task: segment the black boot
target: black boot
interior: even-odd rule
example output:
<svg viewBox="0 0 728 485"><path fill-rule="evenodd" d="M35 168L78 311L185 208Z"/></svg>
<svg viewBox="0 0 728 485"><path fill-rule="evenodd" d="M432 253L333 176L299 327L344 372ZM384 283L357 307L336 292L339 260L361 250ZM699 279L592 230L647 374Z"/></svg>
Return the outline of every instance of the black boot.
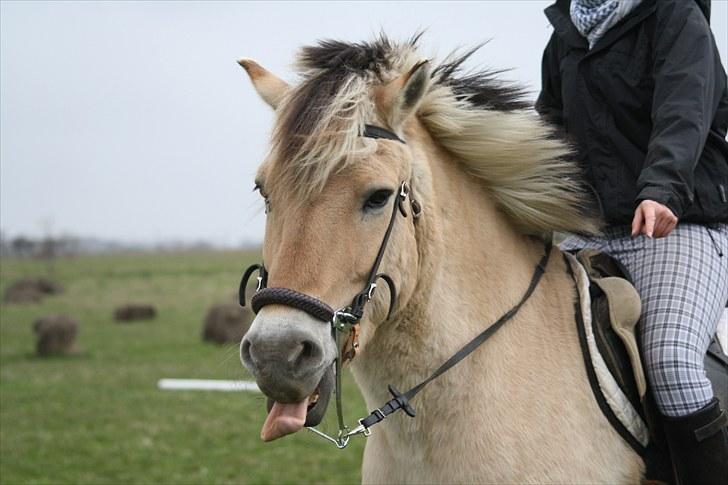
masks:
<svg viewBox="0 0 728 485"><path fill-rule="evenodd" d="M719 401L714 398L707 406L689 415L675 418L663 416L663 424L678 481L682 485L728 485L728 416L725 411L720 408Z"/></svg>

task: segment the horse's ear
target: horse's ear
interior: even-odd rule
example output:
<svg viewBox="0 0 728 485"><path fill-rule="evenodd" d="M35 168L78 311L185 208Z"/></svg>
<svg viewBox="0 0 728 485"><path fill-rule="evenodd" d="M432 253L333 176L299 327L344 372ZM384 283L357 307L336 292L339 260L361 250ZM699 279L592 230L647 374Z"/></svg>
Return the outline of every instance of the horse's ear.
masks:
<svg viewBox="0 0 728 485"><path fill-rule="evenodd" d="M391 128L396 131L400 129L411 114L415 113L430 84L430 65L428 59L419 62L407 72L384 86L378 94L378 105L381 113Z"/></svg>
<svg viewBox="0 0 728 485"><path fill-rule="evenodd" d="M249 76L256 90L263 100L275 110L282 99L290 87L287 83L265 69L256 62L251 59L244 58L237 61L245 70Z"/></svg>

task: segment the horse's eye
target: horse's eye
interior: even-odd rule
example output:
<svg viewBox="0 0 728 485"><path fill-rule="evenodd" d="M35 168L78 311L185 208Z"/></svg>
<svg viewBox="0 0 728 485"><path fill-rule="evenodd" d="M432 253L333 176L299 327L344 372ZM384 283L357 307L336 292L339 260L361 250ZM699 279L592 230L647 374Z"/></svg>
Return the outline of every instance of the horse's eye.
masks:
<svg viewBox="0 0 728 485"><path fill-rule="evenodd" d="M364 210L372 210L377 209L383 207L387 203L393 192L392 190L388 189L381 189L377 190L370 195L364 205Z"/></svg>
<svg viewBox="0 0 728 485"><path fill-rule="evenodd" d="M267 214L271 211L270 202L268 196L264 193L262 187L260 183L256 182L254 189L254 191L258 191L260 195L264 198L265 208L265 213Z"/></svg>

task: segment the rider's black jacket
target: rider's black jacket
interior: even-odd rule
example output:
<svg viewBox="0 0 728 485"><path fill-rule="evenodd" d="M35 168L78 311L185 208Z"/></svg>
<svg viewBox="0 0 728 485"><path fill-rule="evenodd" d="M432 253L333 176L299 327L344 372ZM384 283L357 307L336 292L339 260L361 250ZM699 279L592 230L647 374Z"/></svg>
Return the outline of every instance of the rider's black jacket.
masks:
<svg viewBox="0 0 728 485"><path fill-rule="evenodd" d="M728 143L725 138L728 125L728 94L726 76L709 24L694 0L645 0L601 38L591 50L570 19L569 0L559 0L544 11L555 30L544 52L542 70L542 90L536 104L538 112L565 130L568 137L575 142L587 179L598 194L604 217L611 224L630 223L639 200L650 199L665 204L683 221L708 222L728 222Z"/></svg>

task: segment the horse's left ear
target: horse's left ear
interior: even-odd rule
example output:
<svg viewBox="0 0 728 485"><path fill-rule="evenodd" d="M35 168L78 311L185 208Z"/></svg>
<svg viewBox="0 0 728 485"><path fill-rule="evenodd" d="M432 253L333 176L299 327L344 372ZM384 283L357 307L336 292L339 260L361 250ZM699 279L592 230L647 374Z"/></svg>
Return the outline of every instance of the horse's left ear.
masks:
<svg viewBox="0 0 728 485"><path fill-rule="evenodd" d="M383 87L377 96L377 103L381 114L391 128L395 131L399 131L409 116L415 113L430 84L430 64L427 59L419 62L407 72Z"/></svg>
<svg viewBox="0 0 728 485"><path fill-rule="evenodd" d="M245 70L249 76L257 92L265 102L275 110L283 97L287 93L290 88L288 84L264 68L252 59L243 58L237 61Z"/></svg>

